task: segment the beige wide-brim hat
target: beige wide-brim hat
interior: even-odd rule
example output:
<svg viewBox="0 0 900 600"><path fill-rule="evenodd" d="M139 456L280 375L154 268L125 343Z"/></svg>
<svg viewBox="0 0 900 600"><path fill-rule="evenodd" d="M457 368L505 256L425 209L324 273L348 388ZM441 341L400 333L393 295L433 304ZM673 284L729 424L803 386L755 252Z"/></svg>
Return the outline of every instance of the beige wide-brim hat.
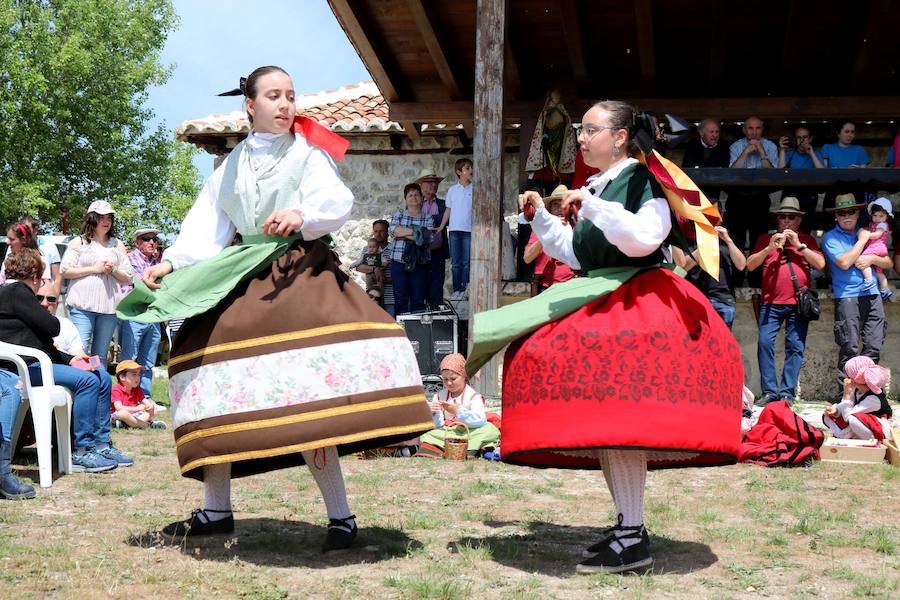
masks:
<svg viewBox="0 0 900 600"><path fill-rule="evenodd" d="M846 209L864 207L865 203L857 203L855 197L852 193L847 193L836 196L835 201L835 206L833 207L825 208L826 212L833 212Z"/></svg>
<svg viewBox="0 0 900 600"><path fill-rule="evenodd" d="M561 184L556 187L551 193L549 197L544 197L543 200L546 206L550 204L555 201L561 201L565 195L569 191L566 186Z"/></svg>
<svg viewBox="0 0 900 600"><path fill-rule="evenodd" d="M434 168L424 168L420 170L420 171L415 181L417 183L424 181L433 181L438 182L442 181L445 177L439 176L435 173Z"/></svg>
<svg viewBox="0 0 900 600"><path fill-rule="evenodd" d="M771 212L774 214L798 214L803 215L806 213L800 209L799 199L795 197L789 196L783 198L777 208Z"/></svg>

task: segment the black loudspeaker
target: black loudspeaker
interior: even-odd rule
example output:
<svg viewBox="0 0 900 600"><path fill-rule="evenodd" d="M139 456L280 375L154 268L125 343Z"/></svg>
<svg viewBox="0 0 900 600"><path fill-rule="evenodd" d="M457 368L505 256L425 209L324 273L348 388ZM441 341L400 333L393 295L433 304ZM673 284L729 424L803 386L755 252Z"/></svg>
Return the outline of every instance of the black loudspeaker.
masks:
<svg viewBox="0 0 900 600"><path fill-rule="evenodd" d="M458 318L454 315L413 314L397 316L398 323L403 326L415 352L421 375L439 375L439 366L442 359L447 355L458 352Z"/></svg>

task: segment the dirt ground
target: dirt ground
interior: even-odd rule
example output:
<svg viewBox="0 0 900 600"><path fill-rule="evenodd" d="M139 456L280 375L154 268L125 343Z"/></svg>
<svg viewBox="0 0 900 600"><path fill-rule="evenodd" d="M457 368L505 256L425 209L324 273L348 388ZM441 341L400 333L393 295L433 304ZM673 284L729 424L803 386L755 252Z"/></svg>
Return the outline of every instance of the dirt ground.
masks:
<svg viewBox="0 0 900 600"><path fill-rule="evenodd" d="M414 458L342 459L350 501L362 529L355 549L323 555L318 551L325 535L325 510L314 483L305 466L235 481L233 487L237 523L234 535L182 540L163 539L156 530L200 505L201 485L179 477L171 431L114 431L115 445L135 458L136 465L102 474L76 474L58 478L51 489L39 489L36 500L21 502L0 501L0 598L449 598L541 599L546 598L900 598L900 537L896 526L900 495L900 469L885 465L870 466L821 464L802 469L765 469L749 465L654 472L648 477L646 512L655 564L644 574L582 576L573 572L582 552L612 520L612 504L599 472L528 469L480 460L462 463ZM37 479L35 455L28 451L14 460L18 474Z"/></svg>

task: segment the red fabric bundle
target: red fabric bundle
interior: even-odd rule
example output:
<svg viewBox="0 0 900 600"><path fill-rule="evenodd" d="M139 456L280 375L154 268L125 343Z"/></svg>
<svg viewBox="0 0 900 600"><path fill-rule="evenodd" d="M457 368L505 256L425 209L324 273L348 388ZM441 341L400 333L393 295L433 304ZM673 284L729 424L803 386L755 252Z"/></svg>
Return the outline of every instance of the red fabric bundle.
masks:
<svg viewBox="0 0 900 600"><path fill-rule="evenodd" d="M818 460L820 456L819 450L824 440L824 434L812 426L793 411L785 400L767 404L760 415L758 423L749 431L745 440L741 445L740 461L767 466L801 466L812 460Z"/></svg>

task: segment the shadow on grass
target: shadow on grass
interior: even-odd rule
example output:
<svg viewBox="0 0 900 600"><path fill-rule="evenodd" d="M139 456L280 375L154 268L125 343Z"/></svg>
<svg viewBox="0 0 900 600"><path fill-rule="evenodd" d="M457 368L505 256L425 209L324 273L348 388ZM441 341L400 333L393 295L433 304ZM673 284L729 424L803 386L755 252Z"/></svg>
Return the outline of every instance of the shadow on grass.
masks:
<svg viewBox="0 0 900 600"><path fill-rule="evenodd" d="M313 568L327 568L349 564L370 563L407 555L422 548L422 544L398 529L389 529L381 527L362 527L352 549L322 554L321 547L327 534L327 527L311 523L264 518L236 519L234 532L230 534L199 537L172 538L154 530L131 535L124 540L128 545L144 548L177 548L184 554L200 560L230 561L236 558L252 564L283 567L302 566Z"/></svg>
<svg viewBox="0 0 900 600"><path fill-rule="evenodd" d="M527 533L519 534L463 538L448 545L451 552L480 548L498 563L524 571L562 577L575 575L574 566L581 561L583 549L597 541L604 529L599 527L569 526L534 521L526 522L510 522L486 521L485 525L496 528L509 526L528 529ZM717 562L718 558L707 544L676 540L663 536L655 535L651 533L651 553L655 560L650 572L655 574L670 573L685 574L704 569Z"/></svg>

